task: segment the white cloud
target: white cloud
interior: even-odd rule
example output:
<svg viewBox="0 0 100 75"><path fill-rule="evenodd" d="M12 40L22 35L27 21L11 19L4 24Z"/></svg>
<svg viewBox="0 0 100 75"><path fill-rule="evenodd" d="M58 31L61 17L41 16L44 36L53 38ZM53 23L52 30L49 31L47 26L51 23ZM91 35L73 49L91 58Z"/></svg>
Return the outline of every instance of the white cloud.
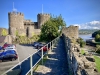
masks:
<svg viewBox="0 0 100 75"><path fill-rule="evenodd" d="M87 23L81 24L72 24L75 26L79 26L79 29L100 29L100 21L92 21Z"/></svg>

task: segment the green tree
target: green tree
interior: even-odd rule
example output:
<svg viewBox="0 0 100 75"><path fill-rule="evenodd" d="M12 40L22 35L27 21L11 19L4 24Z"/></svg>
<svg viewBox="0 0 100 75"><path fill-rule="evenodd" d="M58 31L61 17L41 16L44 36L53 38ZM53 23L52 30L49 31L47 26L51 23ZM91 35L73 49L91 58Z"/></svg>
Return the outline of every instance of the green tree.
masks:
<svg viewBox="0 0 100 75"><path fill-rule="evenodd" d="M57 17L55 18L56 17L52 17L46 22L42 25L40 38L41 40L50 41L57 37L58 35L59 37L60 32L58 32L59 28L60 25L61 27L66 25L61 16L61 15Z"/></svg>
<svg viewBox="0 0 100 75"><path fill-rule="evenodd" d="M84 47L86 44L86 42L81 38L80 37L77 41L80 45L80 47Z"/></svg>
<svg viewBox="0 0 100 75"><path fill-rule="evenodd" d="M4 28L1 33L2 36L6 36L7 34L7 32Z"/></svg>
<svg viewBox="0 0 100 75"><path fill-rule="evenodd" d="M95 38L96 43L97 42L100 42L100 34L97 34Z"/></svg>
<svg viewBox="0 0 100 75"><path fill-rule="evenodd" d="M95 52L100 53L100 45L96 45L96 49Z"/></svg>

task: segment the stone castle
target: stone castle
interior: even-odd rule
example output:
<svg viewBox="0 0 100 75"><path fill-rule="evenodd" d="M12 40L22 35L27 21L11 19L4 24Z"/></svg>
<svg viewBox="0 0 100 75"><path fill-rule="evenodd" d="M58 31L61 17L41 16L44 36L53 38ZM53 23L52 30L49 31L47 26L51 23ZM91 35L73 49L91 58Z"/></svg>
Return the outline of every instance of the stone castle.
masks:
<svg viewBox="0 0 100 75"><path fill-rule="evenodd" d="M24 19L24 14L20 12L16 12L12 11L14 12L10 12L8 13L9 27L9 34L13 36L14 37L16 37L16 33L18 33L20 35L29 36L27 37L32 37L32 35L36 34L40 34L41 30L40 29L43 24L50 19L50 14L48 14L42 13L44 14L41 13L37 15L37 22L33 22L30 20L28 20Z"/></svg>

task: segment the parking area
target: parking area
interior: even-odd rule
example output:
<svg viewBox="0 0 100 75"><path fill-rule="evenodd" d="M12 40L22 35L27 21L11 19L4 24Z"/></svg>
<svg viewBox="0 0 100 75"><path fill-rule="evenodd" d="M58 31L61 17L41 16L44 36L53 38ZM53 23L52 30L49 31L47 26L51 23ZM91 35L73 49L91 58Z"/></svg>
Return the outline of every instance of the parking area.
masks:
<svg viewBox="0 0 100 75"><path fill-rule="evenodd" d="M33 47L34 46L28 45L18 45L17 43L16 48L16 50L18 54L19 60L18 59L14 61L0 62L0 75L11 68L12 67L22 61L26 58L31 54L32 54L38 50Z"/></svg>

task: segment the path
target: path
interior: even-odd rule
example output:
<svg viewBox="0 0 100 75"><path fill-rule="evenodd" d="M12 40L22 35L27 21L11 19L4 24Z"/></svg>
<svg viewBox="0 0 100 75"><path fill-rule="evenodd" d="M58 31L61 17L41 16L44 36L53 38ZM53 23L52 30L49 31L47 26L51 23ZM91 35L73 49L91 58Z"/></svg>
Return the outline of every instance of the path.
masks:
<svg viewBox="0 0 100 75"><path fill-rule="evenodd" d="M52 51L47 54L49 54L48 57L47 61L43 64L45 65L39 65L35 72L34 71L34 75L68 75L68 65L66 55L67 57L66 53L63 40L61 38L60 41L58 43L57 47L55 47Z"/></svg>

